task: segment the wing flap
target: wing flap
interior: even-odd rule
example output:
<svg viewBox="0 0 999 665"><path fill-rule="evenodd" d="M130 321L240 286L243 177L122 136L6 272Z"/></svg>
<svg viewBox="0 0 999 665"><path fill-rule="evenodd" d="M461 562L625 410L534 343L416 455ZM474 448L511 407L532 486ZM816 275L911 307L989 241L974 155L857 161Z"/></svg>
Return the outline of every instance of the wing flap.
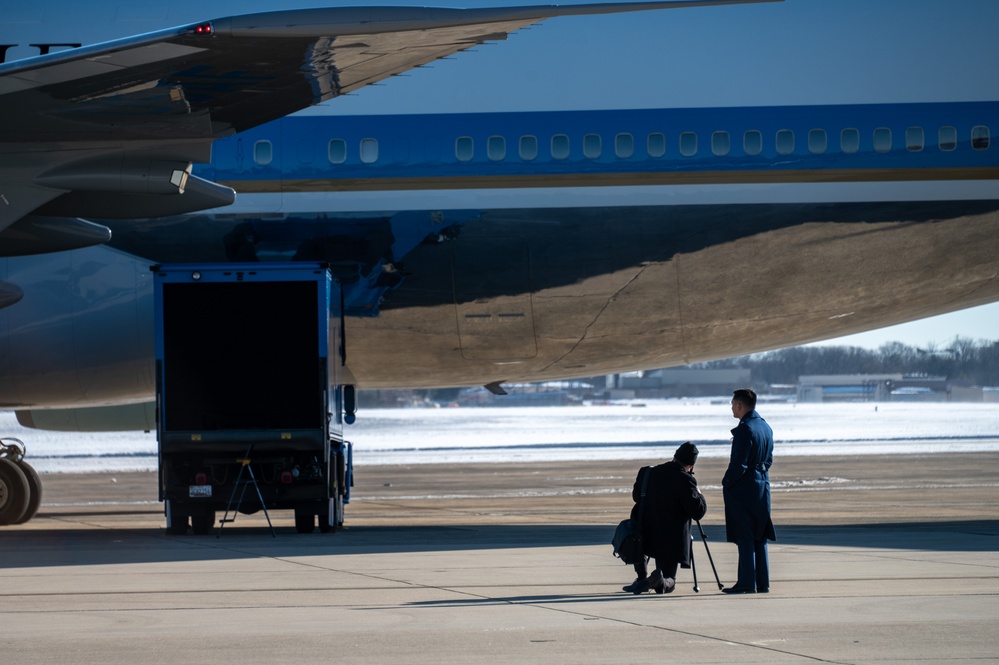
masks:
<svg viewBox="0 0 999 665"><path fill-rule="evenodd" d="M365 86L468 49L484 42L505 39L506 35L530 24L526 22L492 24L489 31L472 31L465 27L445 28L407 33L404 40L394 33L380 34L368 34L352 36L349 43L334 45L333 52L338 74L338 95L355 91Z"/></svg>
<svg viewBox="0 0 999 665"><path fill-rule="evenodd" d="M48 66L29 69L4 76L0 74L0 95L74 81L82 81L103 75L119 73L129 68L151 65L179 58L187 57L206 49L178 44L164 43L154 43L126 49L101 53L88 57L66 61ZM82 90L90 87L85 83L81 83ZM104 90L97 93L104 94Z"/></svg>

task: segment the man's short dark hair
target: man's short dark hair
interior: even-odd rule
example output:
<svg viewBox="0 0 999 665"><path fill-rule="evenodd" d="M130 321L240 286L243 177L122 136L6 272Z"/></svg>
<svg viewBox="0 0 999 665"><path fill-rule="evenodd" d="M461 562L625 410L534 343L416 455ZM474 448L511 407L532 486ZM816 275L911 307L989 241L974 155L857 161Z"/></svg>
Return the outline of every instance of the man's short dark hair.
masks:
<svg viewBox="0 0 999 665"><path fill-rule="evenodd" d="M746 388L734 390L733 399L741 403L750 410L755 410L757 399L755 392L752 389Z"/></svg>

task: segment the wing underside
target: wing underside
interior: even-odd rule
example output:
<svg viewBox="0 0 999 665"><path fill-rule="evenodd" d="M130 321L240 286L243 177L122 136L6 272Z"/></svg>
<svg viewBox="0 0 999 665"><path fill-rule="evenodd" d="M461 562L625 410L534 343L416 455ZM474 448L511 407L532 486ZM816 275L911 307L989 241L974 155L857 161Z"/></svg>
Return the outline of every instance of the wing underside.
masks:
<svg viewBox="0 0 999 665"><path fill-rule="evenodd" d="M511 32L549 17L778 0L688 0L684 1L555 6L450 9L407 7L363 7L284 11L219 19L0 65L0 98L5 120L0 124L0 242L4 230L28 214L93 217L93 210L107 210L110 196L120 197L119 216L148 217L186 212L229 204L235 196L231 189L198 180L190 173L191 163L207 161L212 140L264 123L488 41L503 39ZM1 241L0 254L18 252ZM189 188L199 194L180 199ZM53 229L49 222L31 227ZM46 244L34 242L32 252Z"/></svg>

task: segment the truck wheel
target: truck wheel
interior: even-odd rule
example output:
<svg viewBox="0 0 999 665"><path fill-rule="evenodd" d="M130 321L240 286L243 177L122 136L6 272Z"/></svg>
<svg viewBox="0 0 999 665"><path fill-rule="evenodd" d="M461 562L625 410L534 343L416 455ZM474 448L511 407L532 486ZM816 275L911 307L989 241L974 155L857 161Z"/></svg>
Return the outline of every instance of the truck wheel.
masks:
<svg viewBox="0 0 999 665"><path fill-rule="evenodd" d="M17 524L25 513L30 499L30 489L24 473L15 463L5 458L0 458L0 525Z"/></svg>
<svg viewBox="0 0 999 665"><path fill-rule="evenodd" d="M188 532L189 518L186 507L177 502L173 502L168 500L166 505L167 511L167 520L166 533L169 535L184 535Z"/></svg>
<svg viewBox="0 0 999 665"><path fill-rule="evenodd" d="M191 520L192 533L195 535L209 535L212 531L215 521L216 511L206 508L201 508L192 511Z"/></svg>
<svg viewBox="0 0 999 665"><path fill-rule="evenodd" d="M337 492L334 503L335 515L334 524L338 527L343 526L345 515L343 495Z"/></svg>
<svg viewBox="0 0 999 665"><path fill-rule="evenodd" d="M331 525L330 514L330 502L326 502L320 509L318 517L319 525L319 529L321 533L330 533L335 531L336 525L335 519Z"/></svg>
<svg viewBox="0 0 999 665"><path fill-rule="evenodd" d="M308 507L299 507L295 508L295 522L296 532L304 534L313 532L315 527L316 516L313 505Z"/></svg>

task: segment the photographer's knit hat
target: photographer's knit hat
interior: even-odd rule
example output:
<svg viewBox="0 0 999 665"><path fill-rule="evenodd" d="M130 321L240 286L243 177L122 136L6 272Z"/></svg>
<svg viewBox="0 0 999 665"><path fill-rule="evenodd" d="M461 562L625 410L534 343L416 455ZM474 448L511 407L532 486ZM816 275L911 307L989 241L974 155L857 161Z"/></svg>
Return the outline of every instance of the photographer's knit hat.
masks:
<svg viewBox="0 0 999 665"><path fill-rule="evenodd" d="M686 465L694 465L699 453L698 449L695 445L688 441L679 446L674 455L674 459L681 464Z"/></svg>

